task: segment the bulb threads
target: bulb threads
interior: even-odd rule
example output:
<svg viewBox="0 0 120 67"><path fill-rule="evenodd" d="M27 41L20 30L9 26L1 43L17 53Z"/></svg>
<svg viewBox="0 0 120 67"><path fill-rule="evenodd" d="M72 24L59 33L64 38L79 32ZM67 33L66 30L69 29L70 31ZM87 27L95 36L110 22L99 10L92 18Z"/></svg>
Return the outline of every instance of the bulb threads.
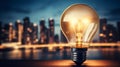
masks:
<svg viewBox="0 0 120 67"><path fill-rule="evenodd" d="M71 48L72 54L71 52L72 56L71 54L72 59L77 65L81 65L86 59L86 54L87 48Z"/></svg>

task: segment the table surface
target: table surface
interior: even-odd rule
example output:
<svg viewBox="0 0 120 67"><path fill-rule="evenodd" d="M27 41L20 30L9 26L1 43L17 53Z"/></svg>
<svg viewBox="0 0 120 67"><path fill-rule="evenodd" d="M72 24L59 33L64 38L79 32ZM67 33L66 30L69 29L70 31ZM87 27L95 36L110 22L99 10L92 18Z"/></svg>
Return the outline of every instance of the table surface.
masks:
<svg viewBox="0 0 120 67"><path fill-rule="evenodd" d="M35 60L37 61L33 60L35 61L29 60L25 61L27 60L0 60L0 67L2 66L3 67L11 67L15 66L16 67L120 67L120 65L119 61L114 61L116 60L112 61L114 60L87 60L81 65L77 65L71 60L53 60L43 61L39 61Z"/></svg>

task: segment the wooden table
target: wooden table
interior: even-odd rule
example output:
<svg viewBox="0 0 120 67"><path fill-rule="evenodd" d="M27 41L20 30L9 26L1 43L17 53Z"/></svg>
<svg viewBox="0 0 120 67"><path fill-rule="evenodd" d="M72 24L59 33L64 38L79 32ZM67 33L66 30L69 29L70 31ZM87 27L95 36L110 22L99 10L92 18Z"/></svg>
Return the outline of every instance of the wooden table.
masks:
<svg viewBox="0 0 120 67"><path fill-rule="evenodd" d="M0 60L0 67L120 67L120 62L119 61L107 60L87 60L81 65L75 65L75 63L73 61L69 60L53 60L43 61L33 60L35 61L29 60Z"/></svg>

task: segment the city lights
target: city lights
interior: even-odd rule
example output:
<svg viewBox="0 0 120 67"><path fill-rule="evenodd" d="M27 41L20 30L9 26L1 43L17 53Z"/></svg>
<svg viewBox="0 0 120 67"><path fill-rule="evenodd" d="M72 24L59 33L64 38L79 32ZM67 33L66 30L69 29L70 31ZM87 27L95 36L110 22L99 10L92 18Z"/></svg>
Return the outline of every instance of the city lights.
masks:
<svg viewBox="0 0 120 67"><path fill-rule="evenodd" d="M0 0L0 67L120 67L120 0Z"/></svg>
<svg viewBox="0 0 120 67"><path fill-rule="evenodd" d="M58 34L56 34L55 33L55 22L53 18L49 18L48 21L48 26L46 26L47 23L44 18L41 18L38 26L34 21L34 23L30 22L30 21L29 17L26 17L22 20L24 21L18 20L16 20L15 23L9 22L11 23L5 24L3 24L0 29L1 29L1 32L0 32L2 36L0 37L2 38L1 43L12 42L19 42L22 44L20 45L29 43L32 44L42 44L57 43L66 43L67 41L65 37L62 32ZM119 35L119 29L120 25L118 21L117 24L117 28L112 25L113 24L108 24L106 18L101 18L100 20L99 33L97 37L100 38L95 41L96 42L106 43L119 42L120 40L118 33ZM88 25L90 20L91 22L92 20L92 18L91 18L87 16L88 17L84 16L87 18L81 18L83 19L76 21L78 20L74 20L77 18L72 18L72 16L67 16L69 17L65 17L64 21L68 20L73 24L69 26L72 28L74 27L74 26L78 21L83 22L84 22L84 25ZM29 41L29 42L27 41L28 39ZM73 15L75 14L70 14ZM81 26L76 26L79 27ZM73 33L72 31L71 33ZM57 37L55 36L57 35ZM86 39L85 37L84 39ZM70 19L71 18L73 19Z"/></svg>

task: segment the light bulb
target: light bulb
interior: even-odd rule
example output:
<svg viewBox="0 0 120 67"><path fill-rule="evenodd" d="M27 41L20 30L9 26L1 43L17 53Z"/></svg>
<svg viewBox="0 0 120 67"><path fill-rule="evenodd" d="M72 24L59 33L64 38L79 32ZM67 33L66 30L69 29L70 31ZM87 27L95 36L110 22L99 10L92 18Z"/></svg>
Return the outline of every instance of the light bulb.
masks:
<svg viewBox="0 0 120 67"><path fill-rule="evenodd" d="M72 59L76 64L82 64L86 59L86 54L87 48L88 48L90 43L98 28L99 24L99 18L97 14L94 9L87 5L83 4L76 4L69 6L63 13L61 17L61 19L60 26L62 31L71 47L71 51Z"/></svg>

